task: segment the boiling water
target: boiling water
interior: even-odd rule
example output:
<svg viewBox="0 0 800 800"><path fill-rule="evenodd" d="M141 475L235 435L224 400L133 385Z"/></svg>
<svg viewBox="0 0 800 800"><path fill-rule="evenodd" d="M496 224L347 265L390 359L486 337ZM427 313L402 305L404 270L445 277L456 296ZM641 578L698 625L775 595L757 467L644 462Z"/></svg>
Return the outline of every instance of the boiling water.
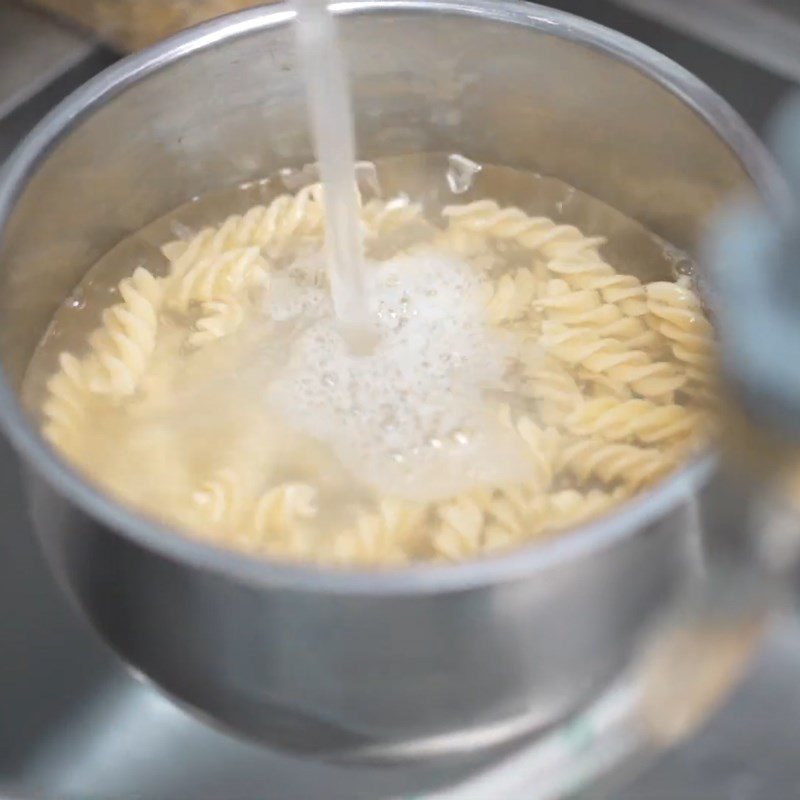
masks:
<svg viewBox="0 0 800 800"><path fill-rule="evenodd" d="M481 287L502 277L494 267L487 272L448 254L417 246L443 225L442 207L487 197L581 227L586 235L606 235L605 257L622 272L634 272L644 280L671 279L691 269L687 258L620 213L557 180L502 167L470 165L453 156L430 154L386 159L367 171L362 191L366 202L377 188L385 197L408 197L423 204L423 217L400 232L368 242L365 261L379 341L370 355L354 355L337 332L335 314L324 279L325 256L314 250L274 261L268 287L255 295L238 332L197 350L185 347L186 322L166 312L161 317L158 344L139 392L120 406L88 400L92 423L84 430L80 466L110 489L149 513L192 527L195 519L183 513L189 498L202 499L204 482L229 467L239 476L234 499L255 498L287 482L313 485L316 491L313 528L320 541L353 523L359 509L374 508L389 495L425 505L482 487L509 486L525 480L531 468L530 453L515 433L497 421L495 397L526 414L532 399L513 382L521 339L513 332L484 324ZM306 173L286 173L197 199L139 231L100 260L57 313L30 366L24 393L30 406L40 414L47 379L56 370L59 352L86 353L88 333L99 324L102 309L118 300L116 286L138 266L162 276L169 266L159 247L259 204L267 204ZM507 248L502 263L508 272L530 263L530 253ZM570 490L571 483L562 479L553 489ZM411 556L431 557L424 546Z"/></svg>

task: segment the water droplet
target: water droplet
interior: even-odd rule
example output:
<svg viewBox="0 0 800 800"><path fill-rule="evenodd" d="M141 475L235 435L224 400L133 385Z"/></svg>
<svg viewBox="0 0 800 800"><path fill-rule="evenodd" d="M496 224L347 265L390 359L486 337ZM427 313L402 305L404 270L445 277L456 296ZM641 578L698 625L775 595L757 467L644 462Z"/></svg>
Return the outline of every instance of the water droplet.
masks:
<svg viewBox="0 0 800 800"><path fill-rule="evenodd" d="M468 191L472 187L475 177L482 169L481 165L459 154L451 154L448 158L447 182L450 189L454 194L462 194Z"/></svg>
<svg viewBox="0 0 800 800"><path fill-rule="evenodd" d="M336 375L331 372L327 372L323 374L322 379L323 384L329 387L334 387L337 383L338 380Z"/></svg>
<svg viewBox="0 0 800 800"><path fill-rule="evenodd" d="M69 303L70 307L74 309L81 309L85 307L86 303L85 298L81 297L73 297Z"/></svg>
<svg viewBox="0 0 800 800"><path fill-rule="evenodd" d="M442 440L436 437L431 437L428 441L429 446L435 449L441 449L443 445Z"/></svg>
<svg viewBox="0 0 800 800"><path fill-rule="evenodd" d="M405 458L403 454L399 452L392 453L392 460L396 463L401 464L405 462Z"/></svg>
<svg viewBox="0 0 800 800"><path fill-rule="evenodd" d="M464 430L458 430L453 433L452 439L459 445L462 446L466 446L470 441L470 437Z"/></svg>

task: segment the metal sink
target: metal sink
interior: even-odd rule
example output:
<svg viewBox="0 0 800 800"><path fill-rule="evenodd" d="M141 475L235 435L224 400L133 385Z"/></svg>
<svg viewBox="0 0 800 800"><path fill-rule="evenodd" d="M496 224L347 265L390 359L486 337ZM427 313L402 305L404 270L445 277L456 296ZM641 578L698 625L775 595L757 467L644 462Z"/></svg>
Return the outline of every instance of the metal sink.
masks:
<svg viewBox="0 0 800 800"><path fill-rule="evenodd" d="M46 569L29 527L15 455L0 441L0 497L4 531L0 544L0 654L0 794L27 800L190 800L378 800L412 793L407 771L347 768L275 754L222 733L188 715L125 670L83 626L66 603ZM767 638L749 676L725 709L697 736L614 796L619 800L753 800L800 797L800 762L795 753L800 734L800 625L785 620ZM0 2L0 75L26 57L16 84L0 80L0 162L18 140L59 99L114 59L114 55L70 31L61 30L37 16ZM564 0L552 4L608 24L657 48L692 70L730 100L756 128L762 128L772 108L792 85L786 80L600 0ZM410 781L424 786L432 774L420 772Z"/></svg>

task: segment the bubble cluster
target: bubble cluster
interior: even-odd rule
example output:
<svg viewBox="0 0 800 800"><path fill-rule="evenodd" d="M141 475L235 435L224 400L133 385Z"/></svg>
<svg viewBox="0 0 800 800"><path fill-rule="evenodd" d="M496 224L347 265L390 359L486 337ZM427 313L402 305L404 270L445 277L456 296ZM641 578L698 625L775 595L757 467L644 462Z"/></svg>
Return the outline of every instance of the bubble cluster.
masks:
<svg viewBox="0 0 800 800"><path fill-rule="evenodd" d="M450 496L478 485L498 485L524 478L528 464L517 439L500 425L485 399L485 391L499 387L514 346L503 334L484 324L479 275L467 265L432 251L370 265L370 290L372 310L377 329L377 341L370 354L354 355L339 331L330 304L319 297L311 263L287 273L271 303L272 314L284 321L292 314L307 321L307 328L294 339L287 364L268 389L268 400L291 425L328 444L356 479L387 494L427 500Z"/></svg>

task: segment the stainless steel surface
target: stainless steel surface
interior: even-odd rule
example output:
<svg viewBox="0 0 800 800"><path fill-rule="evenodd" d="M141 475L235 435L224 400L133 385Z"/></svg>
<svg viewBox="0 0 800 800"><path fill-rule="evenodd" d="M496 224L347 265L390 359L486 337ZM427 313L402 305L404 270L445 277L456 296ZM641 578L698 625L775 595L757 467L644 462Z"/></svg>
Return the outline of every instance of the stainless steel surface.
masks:
<svg viewBox="0 0 800 800"><path fill-rule="evenodd" d="M14 456L8 447L0 441L0 491L4 532L0 542L0 605L8 611L0 617L0 708L0 794L32 800L255 800L378 800L414 790L406 770L339 767L279 755L221 734L194 719L124 672L66 607L47 572L30 533ZM800 795L800 762L796 757L796 743L800 735L800 634L795 624L785 624L770 637L751 674L728 708L700 736L683 746L623 791L613 793L614 800L780 800ZM756 127L788 86L783 81L654 24L648 23L592 0L567 0L559 4L617 27L674 56L730 99ZM62 95L109 60L97 52L81 71L75 72L7 120L0 120L0 163L15 140ZM431 785L431 769L418 768L418 786ZM593 790L586 797L598 800Z"/></svg>
<svg viewBox="0 0 800 800"><path fill-rule="evenodd" d="M0 119L69 69L88 56L94 46L83 36L45 16L11 3L7 0L0 0Z"/></svg>
<svg viewBox="0 0 800 800"><path fill-rule="evenodd" d="M783 466L779 461L789 457L788 448L797 448L800 441L800 372L797 368L797 354L800 347L800 326L797 319L800 306L800 275L797 268L797 255L800 241L800 98L794 98L778 115L772 126L772 142L784 174L791 187L792 199L787 201L781 220L767 217L757 209L744 205L730 211L720 222L719 229L708 248L709 275L719 327L724 370L749 422L757 427L763 435L778 440L773 443L775 472ZM787 449L776 446L779 441L787 444Z"/></svg>
<svg viewBox="0 0 800 800"><path fill-rule="evenodd" d="M772 70L777 74L793 80L800 80L800 15L796 4L790 0L666 0L613 0L621 5L659 20Z"/></svg>
<svg viewBox="0 0 800 800"><path fill-rule="evenodd" d="M319 754L367 758L477 751L541 729L575 710L621 668L654 615L685 575L686 499L705 481L710 462L699 461L614 516L546 546L475 564L407 569L390 574L338 573L263 564L174 535L112 503L53 456L17 406L13 389L52 311L90 264L120 238L180 202L222 183L238 182L310 160L302 97L285 10L261 10L213 23L124 62L80 91L38 128L3 173L0 206L3 229L2 353L6 379L2 400L6 430L29 462L32 512L54 570L97 630L125 659L177 698L239 731L276 745ZM531 5L476 0L472 4L452 2L347 3L339 7L353 74L361 158L390 155L412 148L466 152L473 158L553 173L637 217L680 247L694 249L716 207L745 187L770 195L773 177L770 162L741 120L707 88L656 53L601 28ZM487 48L502 55L475 68L463 56Z"/></svg>

